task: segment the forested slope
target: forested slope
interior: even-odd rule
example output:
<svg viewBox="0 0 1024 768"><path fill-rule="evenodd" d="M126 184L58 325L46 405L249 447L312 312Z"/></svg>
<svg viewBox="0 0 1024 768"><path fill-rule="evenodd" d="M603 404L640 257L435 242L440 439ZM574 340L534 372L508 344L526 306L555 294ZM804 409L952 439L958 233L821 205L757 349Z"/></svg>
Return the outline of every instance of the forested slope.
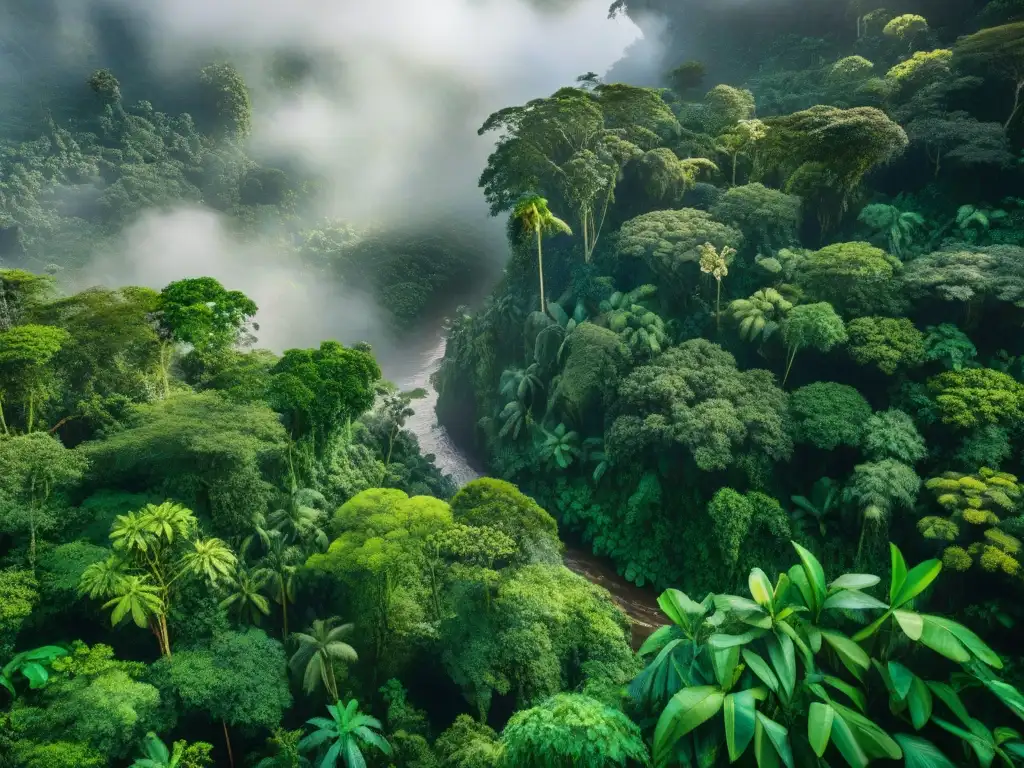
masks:
<svg viewBox="0 0 1024 768"><path fill-rule="evenodd" d="M514 252L502 282L483 309L454 317L437 383L440 416L486 459L493 474L515 482L631 582L687 590L663 594L677 628L640 650L650 667L629 692L657 713L675 690L652 735L655 763L704 764L742 755L754 733L758 765L906 757L907 765L930 764L917 737L889 739L900 728L923 729L932 717L932 693L965 717L939 684L908 693L929 657L904 645L914 640L984 676L966 648L977 636L897 612L895 626L876 598L836 591L877 583L875 578L844 576L827 591L824 579L848 571L891 577L890 607L914 596L921 607L952 614L1012 658L1020 598L1022 354L1024 235L1021 152L1024 141L1024 7L1017 3L908 2L881 9L870 3L616 3L611 7L662 33L664 73L650 89L586 75L549 96L494 113L479 130L498 141L479 182L495 216L506 217ZM838 686L881 727L861 722L811 681L838 658L858 682L857 690ZM936 701L933 725L968 739L982 765L986 748L954 728ZM730 599L697 604L709 591L746 590L755 602ZM708 665L670 668L695 647L712 653ZM798 697L778 667L796 648ZM971 760L941 734L931 735L954 763ZM727 605L739 623L729 637L716 633ZM830 606L854 611L835 624L822 619ZM834 730L841 718L854 733L852 743ZM902 555L911 563L934 558L907 577ZM776 581L799 553L804 563ZM854 645L829 633L848 628Z"/></svg>
<svg viewBox="0 0 1024 768"><path fill-rule="evenodd" d="M256 161L248 135L258 112L235 64L205 65L161 106L126 99L112 70L40 76L39 102L13 115L0 153L0 768L400 767L511 768L754 765L765 768L902 762L911 767L1014 765L1024 759L1019 631L1021 586L1024 249L1021 148L1024 143L1024 19L1015 0L874 7L780 0L766 5L685 3L695 26L669 25L667 70L650 89L588 74L550 96L495 112L479 129L496 143L479 183L494 216L508 220L509 261L499 285L479 310L460 309L447 326L447 353L435 378L439 417L485 460L492 475L456 488L404 427L420 396L386 382L370 345L329 340L276 352L261 349L261 307L229 281L191 274L161 285L95 287L90 265L142 217L186 205L220 216L242 254L249 243L281 252L286 273L376 295L403 329L443 304L469 272L465 244L442 224L423 230L324 220L308 213L322 178ZM605 591L564 568L562 536L589 547L634 585L657 589L665 623L634 653L628 619ZM123 85L145 93L144 71Z"/></svg>

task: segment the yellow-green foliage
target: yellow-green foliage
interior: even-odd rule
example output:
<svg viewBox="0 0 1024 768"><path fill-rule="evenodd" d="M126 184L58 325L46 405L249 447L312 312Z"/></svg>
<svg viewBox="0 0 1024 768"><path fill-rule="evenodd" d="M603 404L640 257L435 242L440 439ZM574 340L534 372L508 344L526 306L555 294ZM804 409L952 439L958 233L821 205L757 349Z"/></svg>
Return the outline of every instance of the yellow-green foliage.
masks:
<svg viewBox="0 0 1024 768"><path fill-rule="evenodd" d="M1017 476L983 467L976 474L968 475L952 472L928 480L925 485L935 496L936 502L950 513L948 517L929 515L918 521L918 529L925 538L954 543L945 548L942 557L944 564L952 570L965 571L976 563L987 572L1001 572L1014 577L1020 572L1021 541L1000 528L1001 515L1015 511L1021 496L1021 488Z"/></svg>

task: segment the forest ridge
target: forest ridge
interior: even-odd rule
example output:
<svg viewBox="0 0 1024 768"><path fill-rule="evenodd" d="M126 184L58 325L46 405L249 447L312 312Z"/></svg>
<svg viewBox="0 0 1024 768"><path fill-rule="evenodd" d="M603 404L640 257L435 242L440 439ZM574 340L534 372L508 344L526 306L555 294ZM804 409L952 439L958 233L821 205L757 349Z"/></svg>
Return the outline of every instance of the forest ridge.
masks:
<svg viewBox="0 0 1024 768"><path fill-rule="evenodd" d="M775 10L693 0L669 15L658 88L587 74L551 95L495 112L479 128L495 144L479 183L492 214L507 221L508 266L481 308L459 308L446 324L447 351L435 376L439 419L492 475L456 487L406 428L423 391L404 392L384 379L371 346L330 341L277 353L260 348L256 301L212 277L188 277L161 287L65 289L141 212L189 203L217 211L243 243L273 240L295 272L372 293L399 330L423 324L464 281L477 255L456 228L394 230L311 217L306 204L323 179L258 162L248 151L254 108L239 69L225 61L199 66L182 113L126 101L116 72L99 69L37 119L6 124L0 148L0 768L301 768L588 768L738 765L797 768L898 761L911 768L1022 763L1021 595L1024 270L1024 5L1020 2L780 3ZM586 546L636 586L656 589L665 624L633 650L628 617L607 591L563 566L564 542ZM637 14L660 4L619 1L609 11ZM296 61L281 61L280 88L292 88Z"/></svg>

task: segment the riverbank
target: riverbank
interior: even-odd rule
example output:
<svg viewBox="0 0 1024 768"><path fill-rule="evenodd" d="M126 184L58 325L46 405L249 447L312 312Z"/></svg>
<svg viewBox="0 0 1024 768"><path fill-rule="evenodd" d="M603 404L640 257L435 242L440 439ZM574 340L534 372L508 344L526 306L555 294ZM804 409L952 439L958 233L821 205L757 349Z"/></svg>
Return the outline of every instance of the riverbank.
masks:
<svg viewBox="0 0 1024 768"><path fill-rule="evenodd" d="M429 380L445 354L445 340L442 332L438 331L411 342L406 353L385 365L385 374L404 391L423 389L427 395L413 402L414 414L407 420L406 427L416 435L424 454L432 454L438 466L460 486L483 475L483 471L453 440L444 426L438 423L435 412L438 394ZM564 556L565 567L607 590L628 616L632 624L632 645L636 650L652 632L666 621L660 610L654 593L628 582L606 562L583 549L567 545Z"/></svg>

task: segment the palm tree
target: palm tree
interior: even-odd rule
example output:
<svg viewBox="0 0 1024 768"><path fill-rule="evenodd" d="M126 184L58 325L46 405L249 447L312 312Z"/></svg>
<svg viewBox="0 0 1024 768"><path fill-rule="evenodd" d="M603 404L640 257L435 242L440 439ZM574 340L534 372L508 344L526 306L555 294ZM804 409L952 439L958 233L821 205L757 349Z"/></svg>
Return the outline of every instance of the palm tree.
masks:
<svg viewBox="0 0 1024 768"><path fill-rule="evenodd" d="M183 571L198 576L202 576L209 582L215 585L222 579L229 579L237 563L237 558L225 542L217 537L216 538L198 539L193 543L193 550L185 554L182 558Z"/></svg>
<svg viewBox="0 0 1024 768"><path fill-rule="evenodd" d="M289 665L293 672L302 674L304 691L310 694L322 682L331 700L335 701L339 700L333 666L335 661L354 663L359 659L353 647L341 639L352 633L354 625L350 623L337 626L333 626L339 618L333 617L323 620L315 620L307 633L296 633L292 636L298 640L299 647L290 660Z"/></svg>
<svg viewBox="0 0 1024 768"><path fill-rule="evenodd" d="M283 505L268 515L266 521L269 528L281 532L291 542L304 542L312 540L325 549L326 536L321 527L326 515L324 511L328 503L322 494L312 489L304 488L295 488L288 494Z"/></svg>
<svg viewBox="0 0 1024 768"><path fill-rule="evenodd" d="M148 732L142 743L142 757L136 758L129 768L178 768L185 765L186 753L186 742L178 741L173 744L172 750L169 750L165 743L153 732Z"/></svg>
<svg viewBox="0 0 1024 768"><path fill-rule="evenodd" d="M338 765L339 759L346 768L365 768L366 764L361 747L367 745L375 747L386 755L390 755L392 751L391 745L379 732L383 728L379 720L358 711L358 700L353 699L343 706L340 701L335 705L328 705L329 718L312 718L306 722L318 729L304 738L299 745L302 751L321 750L322 756L316 768L333 768ZM327 744L331 745L324 751Z"/></svg>
<svg viewBox="0 0 1024 768"><path fill-rule="evenodd" d="M571 236L572 231L568 224L553 215L547 206L547 200L539 195L531 194L522 197L513 210L512 218L521 222L524 228L535 233L537 244L538 266L540 293L540 311L544 314L546 306L544 287L542 241L544 234L553 233L563 233Z"/></svg>
<svg viewBox="0 0 1024 768"><path fill-rule="evenodd" d="M267 553L261 561L259 571L266 579L266 586L269 590L271 598L282 607L283 639L288 640L288 604L295 601L295 586L299 563L304 559L301 552L296 546L287 546L280 533L275 531L265 542Z"/></svg>
<svg viewBox="0 0 1024 768"><path fill-rule="evenodd" d="M166 656L170 656L169 642L164 627L164 620L165 605L158 587L150 583L148 576L128 575L121 580L113 597L101 606L104 610L112 607L111 624L116 625L129 615L138 627L142 628L158 626L154 631L157 636L161 651Z"/></svg>
<svg viewBox="0 0 1024 768"><path fill-rule="evenodd" d="M248 619L253 625L259 625L262 616L269 615L270 609L268 600L261 594L261 590L267 585L268 575L261 571L251 571L244 566L239 566L232 577L228 581L228 587L231 593L219 603L222 608L236 610L239 622Z"/></svg>

